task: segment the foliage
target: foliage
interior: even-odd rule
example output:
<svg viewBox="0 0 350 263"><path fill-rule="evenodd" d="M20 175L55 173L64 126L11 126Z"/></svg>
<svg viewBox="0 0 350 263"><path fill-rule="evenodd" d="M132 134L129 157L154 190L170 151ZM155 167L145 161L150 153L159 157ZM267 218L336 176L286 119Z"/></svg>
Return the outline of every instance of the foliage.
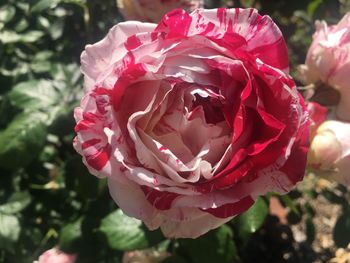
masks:
<svg viewBox="0 0 350 263"><path fill-rule="evenodd" d="M140 221L126 217L116 206L109 196L105 180L97 179L89 174L72 147L74 132L73 108L79 103L82 90L82 80L79 68L79 56L85 44L95 42L101 38L111 26L122 19L113 0L100 1L96 0L32 0L5 0L0 3L0 206L0 262L32 262L45 250L58 245L64 251L78 254L78 262L120 262L124 251L152 247L157 250L168 250L172 255L163 262L239 262L248 254L249 240L264 226L268 213L268 197L261 199L248 211L231 222L195 240L165 240L159 231L150 232ZM287 40L290 51L292 75L296 76L295 67L303 61L314 30L313 21L319 17L335 23L350 7L350 1L341 0L273 1L268 0L242 1L206 1L207 8L225 5L240 7L253 6L272 16L280 26ZM321 194L331 202L343 205L343 210L334 229L334 240L339 247L345 246L349 241L350 234L344 237L343 232L350 232L348 191L334 193L325 191ZM295 207L295 200L287 197L282 200L291 209L291 224L306 216L308 241L312 242L315 229L312 220L312 207ZM302 197L308 194L301 192Z"/></svg>

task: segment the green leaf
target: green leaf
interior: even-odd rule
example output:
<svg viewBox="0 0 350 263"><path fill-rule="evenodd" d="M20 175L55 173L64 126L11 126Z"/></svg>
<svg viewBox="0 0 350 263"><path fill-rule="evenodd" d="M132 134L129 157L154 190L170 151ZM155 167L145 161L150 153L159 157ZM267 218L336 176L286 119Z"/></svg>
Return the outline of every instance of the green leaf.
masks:
<svg viewBox="0 0 350 263"><path fill-rule="evenodd" d="M50 27L49 34L50 34L52 39L55 40L56 40L62 36L64 27L64 22L62 20L58 20L51 24Z"/></svg>
<svg viewBox="0 0 350 263"><path fill-rule="evenodd" d="M60 249L68 253L76 252L80 242L81 242L82 238L82 225L83 219L82 217L71 223L65 225L61 230L59 236L59 242L58 242Z"/></svg>
<svg viewBox="0 0 350 263"><path fill-rule="evenodd" d="M9 5L5 5L0 8L0 21L6 23L12 19L15 15L16 11L14 7Z"/></svg>
<svg viewBox="0 0 350 263"><path fill-rule="evenodd" d="M46 139L46 126L44 123L47 118L46 115L39 112L33 112L29 113L23 113L18 115L8 126L4 131L0 132L0 167L11 170L14 170L27 165L38 155L44 144Z"/></svg>
<svg viewBox="0 0 350 263"><path fill-rule="evenodd" d="M323 0L312 0L314 1L310 2L307 8L307 11L308 15L312 17L317 9L323 2Z"/></svg>
<svg viewBox="0 0 350 263"><path fill-rule="evenodd" d="M311 243L310 244L314 241L316 233L315 227L313 222L312 219L313 218L308 217L306 220L305 225L306 223L306 230L307 242Z"/></svg>
<svg viewBox="0 0 350 263"><path fill-rule="evenodd" d="M32 81L23 82L18 84L11 90L9 94L9 98L12 104L17 107L27 111L42 109L46 110L50 107L54 105L58 100L59 94L53 85L52 81L46 80L30 80Z"/></svg>
<svg viewBox="0 0 350 263"><path fill-rule="evenodd" d="M50 71L51 63L48 61L33 61L30 66L33 71L33 72L38 73L42 73Z"/></svg>
<svg viewBox="0 0 350 263"><path fill-rule="evenodd" d="M47 9L54 8L58 5L57 4L61 2L60 0L39 0L41 1L37 1L37 2L31 9L32 12L34 13L41 12Z"/></svg>
<svg viewBox="0 0 350 263"><path fill-rule="evenodd" d="M29 23L26 19L22 18L18 23L17 22L14 28L16 32L20 32L28 28L29 24Z"/></svg>
<svg viewBox="0 0 350 263"><path fill-rule="evenodd" d="M27 33L17 34L16 32L8 30L2 30L4 31L0 32L0 42L4 43L5 44L20 42L30 43L38 41L44 34L42 31L33 30L31 31L25 32Z"/></svg>
<svg viewBox="0 0 350 263"><path fill-rule="evenodd" d="M238 231L239 236L244 242L248 240L252 234L254 234L263 224L268 214L268 207L264 200L262 198L258 198L255 203L249 210L237 217L234 221Z"/></svg>
<svg viewBox="0 0 350 263"><path fill-rule="evenodd" d="M348 201L343 197L338 195L332 191L326 189L322 191L322 195L330 202L335 204L346 205L348 204Z"/></svg>
<svg viewBox="0 0 350 263"><path fill-rule="evenodd" d="M285 205L289 207L291 211L297 215L298 217L300 214L300 212L293 201L288 194L286 195L282 195L281 198Z"/></svg>
<svg viewBox="0 0 350 263"><path fill-rule="evenodd" d="M19 221L17 217L12 215L8 215L0 213L0 248L5 248L9 250L13 250L13 249L12 245L16 242L18 241L19 236L21 228L20 227Z"/></svg>
<svg viewBox="0 0 350 263"><path fill-rule="evenodd" d="M350 213L348 212L346 212L340 216L337 220L336 224L333 230L333 238L335 242L335 243L338 247L342 247L345 248L350 242Z"/></svg>
<svg viewBox="0 0 350 263"><path fill-rule="evenodd" d="M213 262L228 263L240 262L238 254L237 249L233 240L233 232L227 225L223 225L219 228L211 231L205 235L200 237L196 239L184 239L180 240L180 249L184 249L188 253L194 263L211 263Z"/></svg>
<svg viewBox="0 0 350 263"><path fill-rule="evenodd" d="M4 44L14 43L20 41L22 36L13 31L7 30L2 30L0 33L0 42L2 42Z"/></svg>
<svg viewBox="0 0 350 263"><path fill-rule="evenodd" d="M39 16L38 18L38 22L43 28L48 29L50 28L50 22L47 18L43 16Z"/></svg>
<svg viewBox="0 0 350 263"><path fill-rule="evenodd" d="M30 31L29 31L23 34L21 34L21 36L20 40L23 42L28 43L32 43L37 41L45 34L42 31L34 30Z"/></svg>
<svg viewBox="0 0 350 263"><path fill-rule="evenodd" d="M126 216L120 209L119 209L107 215L101 222L100 231L107 237L107 242L112 249L125 250L131 250L147 248L157 244L164 239L162 235L159 231L152 231L147 230L140 220Z"/></svg>
<svg viewBox="0 0 350 263"><path fill-rule="evenodd" d="M53 52L48 50L44 50L44 51L37 52L34 57L34 60L37 61L46 61L51 59L51 58L54 54Z"/></svg>
<svg viewBox="0 0 350 263"><path fill-rule="evenodd" d="M30 196L29 192L26 191L24 192L17 192L13 193L6 203L0 206L0 213L9 214L13 214L17 213L21 211L29 205L31 201L31 194Z"/></svg>

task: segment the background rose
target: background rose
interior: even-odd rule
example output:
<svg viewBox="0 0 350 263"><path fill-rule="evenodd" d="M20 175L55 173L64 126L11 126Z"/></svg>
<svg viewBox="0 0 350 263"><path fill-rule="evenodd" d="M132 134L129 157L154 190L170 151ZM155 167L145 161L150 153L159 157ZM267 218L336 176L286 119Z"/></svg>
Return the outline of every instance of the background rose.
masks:
<svg viewBox="0 0 350 263"><path fill-rule="evenodd" d="M73 254L67 254L61 251L57 248L53 248L51 249L46 251L39 257L38 261L35 261L35 263L74 263L76 260L77 256Z"/></svg>
<svg viewBox="0 0 350 263"><path fill-rule="evenodd" d="M190 15L183 11L177 10L166 15L158 25L136 22L121 23L112 28L106 37L96 44L87 46L81 57L82 68L85 78L85 94L80 107L75 110L77 136L73 144L92 174L101 177L107 177L111 195L119 206L127 215L142 219L150 229L160 228L167 237L196 237L216 227L249 208L257 197L269 191L284 193L303 177L306 159L307 143L307 126L303 101L297 92L294 83L287 74L288 70L287 50L280 31L268 16L260 16L255 9L217 9L211 10L197 10Z"/></svg>
<svg viewBox="0 0 350 263"><path fill-rule="evenodd" d="M317 129L317 133L311 144L308 156L308 163L317 169L327 171L331 173L331 178L345 185L350 186L350 178L349 174L350 168L350 123L348 123L337 121L326 121Z"/></svg>
<svg viewBox="0 0 350 263"><path fill-rule="evenodd" d="M174 9L178 8L182 8L189 12L193 11L197 8L203 7L203 0L117 0L117 5L125 19L132 20L136 20L152 22L156 22L160 21L163 15L168 12Z"/></svg>
<svg viewBox="0 0 350 263"><path fill-rule="evenodd" d="M316 31L313 36L313 41L308 51L305 64L300 66L300 70L301 76L305 83L308 84L320 81L328 84L339 91L341 94L340 102L337 108L337 114L340 119L346 120L350 120L349 114L350 110L350 90L349 86L350 80L350 13L347 13L337 25L328 26L325 21L316 21Z"/></svg>

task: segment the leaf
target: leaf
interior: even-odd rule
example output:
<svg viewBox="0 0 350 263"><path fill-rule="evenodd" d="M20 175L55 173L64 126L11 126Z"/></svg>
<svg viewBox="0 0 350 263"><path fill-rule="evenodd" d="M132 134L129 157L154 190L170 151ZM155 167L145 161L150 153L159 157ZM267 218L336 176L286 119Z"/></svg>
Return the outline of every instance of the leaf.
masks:
<svg viewBox="0 0 350 263"><path fill-rule="evenodd" d="M12 215L8 215L0 213L0 248L5 248L9 250L13 250L12 246L15 242L19 241L18 240L21 228L20 227L19 221L17 217Z"/></svg>
<svg viewBox="0 0 350 263"><path fill-rule="evenodd" d="M180 240L180 249L184 249L188 253L194 263L211 263L213 262L228 263L240 262L237 250L235 244L233 240L233 232L227 225L223 225L219 228L211 231L205 235L200 237L196 239L184 239Z"/></svg>
<svg viewBox="0 0 350 263"><path fill-rule="evenodd" d="M58 5L57 4L61 2L60 0L39 0L41 1L37 1L37 2L31 9L32 12L34 13L41 12L47 9L54 8Z"/></svg>
<svg viewBox="0 0 350 263"><path fill-rule="evenodd" d="M48 50L44 50L44 51L37 52L34 57L34 60L37 61L46 61L51 59L51 58L54 54L53 52Z"/></svg>
<svg viewBox="0 0 350 263"><path fill-rule="evenodd" d="M317 8L321 7L320 6L323 2L323 0L313 0L312 3L311 1L307 7L307 12L310 17L312 17L317 9Z"/></svg>
<svg viewBox="0 0 350 263"><path fill-rule="evenodd" d="M164 239L162 235L159 231L155 231L151 232L145 228L141 221L127 216L119 209L107 215L101 222L100 231L107 237L107 242L112 249L125 250L131 250L147 248L157 244Z"/></svg>
<svg viewBox="0 0 350 263"><path fill-rule="evenodd" d="M5 5L0 8L0 21L6 23L12 19L15 15L16 11L14 7L9 5Z"/></svg>
<svg viewBox="0 0 350 263"><path fill-rule="evenodd" d="M20 35L13 31L7 30L2 30L0 33L0 42L2 42L4 44L14 43L20 41L21 37Z"/></svg>
<svg viewBox="0 0 350 263"><path fill-rule="evenodd" d="M298 204L296 207L296 208L298 212L298 213L293 212L292 210L288 212L287 219L289 224L294 225L299 224L302 219L303 214L302 213L302 209L300 205Z"/></svg>
<svg viewBox="0 0 350 263"><path fill-rule="evenodd" d="M17 192L13 193L6 203L0 206L0 213L9 214L13 214L17 213L21 211L29 205L31 201L31 194L30 196L29 192L26 191L24 192Z"/></svg>
<svg viewBox="0 0 350 263"><path fill-rule="evenodd" d="M0 32L0 42L4 43L5 44L20 42L30 43L38 41L44 34L42 31L33 30L31 31L25 32L27 33L17 34L16 32L8 30L3 30L5 31Z"/></svg>
<svg viewBox="0 0 350 263"><path fill-rule="evenodd" d="M40 109L44 109L46 110L57 103L59 95L57 91L54 87L52 81L46 80L29 80L31 81L23 82L18 84L11 90L9 94L9 98L12 104L17 107L27 111L35 110Z"/></svg>
<svg viewBox="0 0 350 263"><path fill-rule="evenodd" d="M289 207L291 211L297 215L298 217L300 214L300 212L293 201L290 197L289 195L282 195L281 198L285 205Z"/></svg>
<svg viewBox="0 0 350 263"><path fill-rule="evenodd" d="M335 243L338 247L342 247L345 248L350 242L350 212L346 212L340 216L337 220L336 224L333 230L333 238Z"/></svg>
<svg viewBox="0 0 350 263"><path fill-rule="evenodd" d="M45 34L42 31L34 30L30 31L29 31L23 34L21 34L21 36L20 40L23 42L28 43L32 43L37 41Z"/></svg>
<svg viewBox="0 0 350 263"><path fill-rule="evenodd" d="M57 20L52 24L50 26L49 34L50 34L52 39L55 40L56 40L62 36L64 27L64 22L61 20Z"/></svg>
<svg viewBox="0 0 350 263"><path fill-rule="evenodd" d="M0 167L11 170L14 170L27 165L37 156L44 145L46 138L46 126L44 123L47 118L46 115L39 112L33 112L29 113L23 113L18 115L8 126L4 131L0 132Z"/></svg>
<svg viewBox="0 0 350 263"><path fill-rule="evenodd" d="M338 195L332 191L326 189L322 191L322 195L330 202L335 204L346 205L348 204L348 201L343 197Z"/></svg>
<svg viewBox="0 0 350 263"><path fill-rule="evenodd" d="M71 223L65 225L61 230L59 236L59 245L60 249L68 253L75 252L77 251L77 248L82 239L82 225L83 219L82 217Z"/></svg>
<svg viewBox="0 0 350 263"><path fill-rule="evenodd" d="M47 18L43 16L39 16L38 18L38 22L43 28L48 29L50 28L50 22Z"/></svg>
<svg viewBox="0 0 350 263"><path fill-rule="evenodd" d="M314 241L316 232L314 222L313 224L312 218L308 217L306 220L305 225L306 223L306 230L307 242L311 243L310 244Z"/></svg>
<svg viewBox="0 0 350 263"><path fill-rule="evenodd" d="M263 224L268 214L268 207L264 200L262 198L258 198L255 203L249 210L237 217L234 221L238 231L239 236L243 241L247 241L253 233L254 234Z"/></svg>
<svg viewBox="0 0 350 263"><path fill-rule="evenodd" d="M20 32L28 28L29 24L27 20L23 18L15 25L15 27L14 28L16 32Z"/></svg>
<svg viewBox="0 0 350 263"><path fill-rule="evenodd" d="M50 71L51 63L48 61L33 61L30 66L33 71L33 72L37 73L41 73Z"/></svg>

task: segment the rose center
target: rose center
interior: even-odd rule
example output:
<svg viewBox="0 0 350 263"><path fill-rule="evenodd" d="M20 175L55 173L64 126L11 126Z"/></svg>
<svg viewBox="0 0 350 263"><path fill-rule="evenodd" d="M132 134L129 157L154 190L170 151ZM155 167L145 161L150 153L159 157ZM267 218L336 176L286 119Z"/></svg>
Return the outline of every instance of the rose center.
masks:
<svg viewBox="0 0 350 263"><path fill-rule="evenodd" d="M192 106L191 111L195 111L197 107L202 107L204 112L206 123L211 124L216 124L225 120L222 110L222 104L219 99L210 97L203 97L197 94L195 94L195 99L193 102Z"/></svg>

